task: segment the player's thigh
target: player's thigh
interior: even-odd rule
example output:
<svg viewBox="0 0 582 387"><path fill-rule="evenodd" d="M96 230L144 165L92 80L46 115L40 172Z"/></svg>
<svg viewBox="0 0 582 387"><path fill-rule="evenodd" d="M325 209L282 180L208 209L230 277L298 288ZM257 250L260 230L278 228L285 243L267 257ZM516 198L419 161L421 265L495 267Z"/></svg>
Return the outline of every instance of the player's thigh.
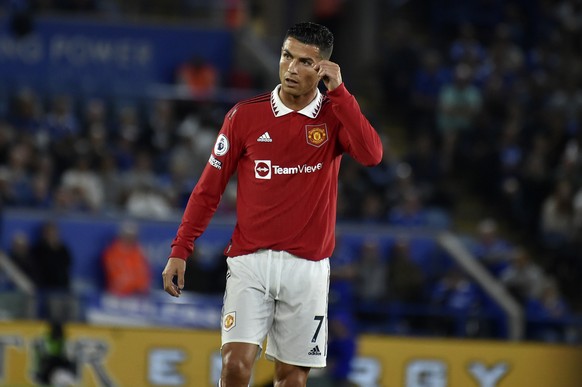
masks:
<svg viewBox="0 0 582 387"><path fill-rule="evenodd" d="M261 347L273 320L274 303L272 299L265 299L263 286L257 278L254 265L255 263L251 255L227 259L228 265L227 280L222 313L222 345L233 342L256 344Z"/></svg>
<svg viewBox="0 0 582 387"><path fill-rule="evenodd" d="M284 269L286 274L275 312L275 317L269 334L266 354L268 358L275 359L288 364L306 367L324 367L326 363L327 339L328 334L327 323L328 296L329 286L329 259L317 262L300 260L298 264Z"/></svg>

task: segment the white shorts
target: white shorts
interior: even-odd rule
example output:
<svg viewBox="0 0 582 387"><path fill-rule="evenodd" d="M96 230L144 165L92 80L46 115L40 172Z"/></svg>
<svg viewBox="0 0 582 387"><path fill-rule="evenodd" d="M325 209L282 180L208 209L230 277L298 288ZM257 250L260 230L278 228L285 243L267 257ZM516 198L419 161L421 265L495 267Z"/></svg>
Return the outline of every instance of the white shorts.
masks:
<svg viewBox="0 0 582 387"><path fill-rule="evenodd" d="M266 358L293 365L317 368L326 366L327 342L327 314L330 268L328 258L318 261L312 261L300 258L283 251L260 250L252 254L227 259L228 265L227 281L222 314L222 345L232 342L252 343L262 348L262 344L267 337Z"/></svg>

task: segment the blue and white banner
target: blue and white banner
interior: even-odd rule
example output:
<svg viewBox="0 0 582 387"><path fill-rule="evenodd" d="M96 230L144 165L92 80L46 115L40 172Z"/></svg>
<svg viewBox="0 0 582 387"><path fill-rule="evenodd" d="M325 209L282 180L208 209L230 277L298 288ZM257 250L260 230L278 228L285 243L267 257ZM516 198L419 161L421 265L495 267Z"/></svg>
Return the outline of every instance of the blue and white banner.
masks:
<svg viewBox="0 0 582 387"><path fill-rule="evenodd" d="M229 70L233 48L233 34L227 30L151 25L116 24L81 20L42 18L35 20L33 32L25 37L16 37L10 32L8 18L0 18L0 81L5 87L12 88L27 86L49 91L73 91L91 93L132 91L137 92L151 82L170 83L174 81L174 75L178 66L194 57L203 59L213 64L223 75Z"/></svg>
<svg viewBox="0 0 582 387"><path fill-rule="evenodd" d="M96 294L86 300L86 321L91 324L125 326L158 326L209 329L216 330L220 328L222 301L222 296L200 296L185 292L178 298L171 297L164 292L159 291L143 297L119 297L102 293Z"/></svg>

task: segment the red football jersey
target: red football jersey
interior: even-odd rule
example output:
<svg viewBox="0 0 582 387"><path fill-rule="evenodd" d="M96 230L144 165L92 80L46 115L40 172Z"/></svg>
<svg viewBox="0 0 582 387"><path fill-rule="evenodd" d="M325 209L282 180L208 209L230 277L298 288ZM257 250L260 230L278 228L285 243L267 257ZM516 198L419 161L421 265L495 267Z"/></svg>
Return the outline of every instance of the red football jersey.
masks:
<svg viewBox="0 0 582 387"><path fill-rule="evenodd" d="M382 157L382 146L378 134L361 112L355 99L342 84L325 96L318 91L316 98L299 112L286 107L279 98L279 86L273 91L239 103L232 108L226 116L208 163L190 197L172 247L171 256L185 259L192 253L195 239L203 233L218 206L220 199L229 180L236 170L238 174L237 189L237 221L230 244L225 248L225 255L232 257L251 253L260 249L283 250L308 260L318 260L331 256L334 248L338 178L341 156L345 151L364 166L378 165Z"/></svg>

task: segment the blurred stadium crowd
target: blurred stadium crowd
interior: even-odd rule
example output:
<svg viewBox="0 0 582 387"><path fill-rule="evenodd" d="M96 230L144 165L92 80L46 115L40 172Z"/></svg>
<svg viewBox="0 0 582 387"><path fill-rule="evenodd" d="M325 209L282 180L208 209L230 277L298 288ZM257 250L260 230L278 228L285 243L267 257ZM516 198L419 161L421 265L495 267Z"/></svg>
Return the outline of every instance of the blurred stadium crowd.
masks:
<svg viewBox="0 0 582 387"><path fill-rule="evenodd" d="M430 2L421 24L408 20L399 20L388 27L384 60L381 65L387 104L396 107L412 148L423 149L426 169L417 176L417 183L428 181L429 188L448 187L451 181L465 186L462 192L484 203L489 214L505 226L506 246L499 242L489 243L496 249L517 249L510 256L522 256L524 246L540 265L536 270L542 277L550 279L575 308L580 309L580 298L582 207L582 160L580 155L582 114L582 97L580 63L582 3L578 1L470 1ZM479 227L482 233L496 228L494 222L484 221ZM447 202L454 207L463 197L456 196ZM424 202L433 200L429 189ZM492 261L480 252L477 256ZM416 168L413 161L411 166L414 176ZM506 265L512 259L502 258ZM501 267L494 270L501 275Z"/></svg>
<svg viewBox="0 0 582 387"><path fill-rule="evenodd" d="M462 235L468 249L520 301L532 320L559 321L582 312L582 63L582 2L578 0L481 0L411 1L374 2L387 15L382 18L376 60L371 65L376 70L374 86L359 86L364 108L384 139L385 155L379 166L364 170L347 157L342 164L338 211L339 222L413 229L452 230ZM126 214L136 218L171 219L179 216L204 165L223 116L232 104L203 99L102 97L82 98L66 93L48 95L30 88L11 91L0 103L0 201L4 208L49 210L57 213ZM483 304L479 289L465 274L450 265L430 273L411 258L409 241L399 239L388 249L372 240L345 248L339 235L333 276L336 295L347 291L359 305L444 305L452 310L472 310ZM25 1L31 12L96 12L131 17L137 15L176 16L183 7L174 2L162 11L154 2L72 1ZM211 64L197 62L192 70L176 69L176 83L211 89L244 87L250 92L272 88L247 73L217 78ZM362 307L356 316L375 325L390 324L392 333L456 335L449 319L438 319L429 327L415 314L394 322ZM316 1L313 18L338 29L349 16L350 1ZM232 1L225 28L240 28L261 18L261 1ZM550 325L529 334L532 339L575 342L581 339L566 327ZM231 217L236 197L234 181L227 189L218 212ZM479 219L462 229L464 202L479 203ZM460 334L479 336L492 334L467 325ZM358 74L346 74L346 83Z"/></svg>

